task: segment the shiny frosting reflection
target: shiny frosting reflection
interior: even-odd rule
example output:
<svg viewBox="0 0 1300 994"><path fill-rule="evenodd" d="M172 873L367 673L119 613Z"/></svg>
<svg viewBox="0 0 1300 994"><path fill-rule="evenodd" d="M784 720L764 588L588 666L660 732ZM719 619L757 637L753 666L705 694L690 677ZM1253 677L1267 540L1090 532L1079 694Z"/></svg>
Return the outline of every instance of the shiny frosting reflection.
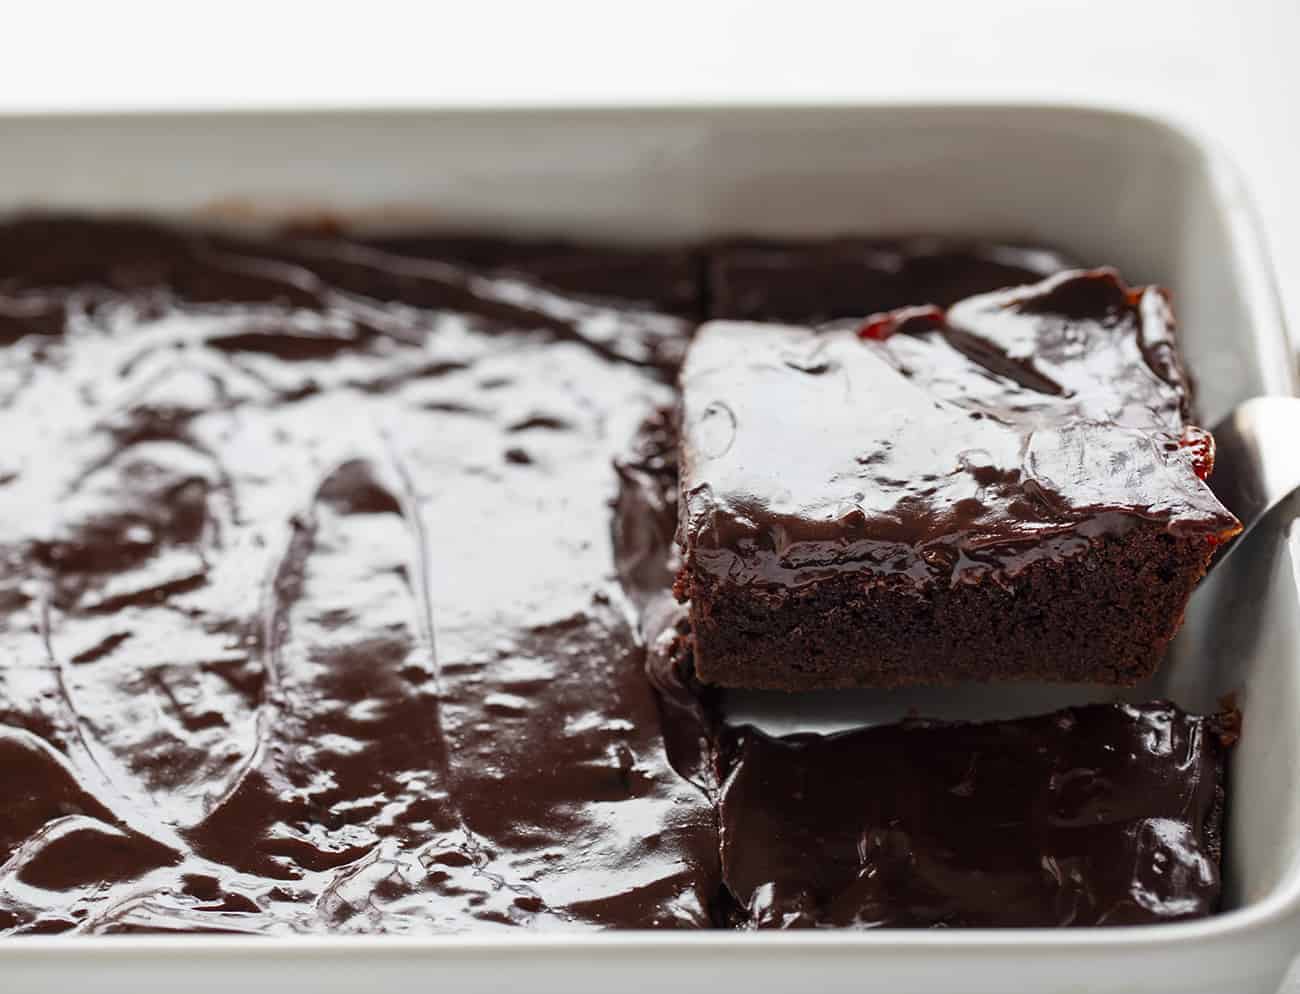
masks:
<svg viewBox="0 0 1300 994"><path fill-rule="evenodd" d="M787 585L811 582L841 570L951 582L1007 579L1041 557L1067 557L1087 547L1087 537L1124 531L1139 519L1157 522L1175 534L1203 535L1212 543L1239 530L1199 475L1203 432L1188 425L1186 378L1174 350L1172 317L1159 289L1130 291L1112 271L1068 272L1037 284L969 298L945 311L922 307L847 325L819 329L743 322L710 322L702 327L683 368L685 529L698 566L733 583Z"/></svg>
<svg viewBox="0 0 1300 994"><path fill-rule="evenodd" d="M752 786L768 775L837 779L865 769L856 739L781 745L742 731L740 749L723 754L713 702L689 681L689 642L669 593L676 486L673 378L694 319L792 307L775 274L807 264L836 274L818 290L823 317L870 312L897 299L938 301L1040 275L1054 256L878 243L809 248L609 253L478 240L413 239L372 246L313 235L244 239L125 222L36 217L0 225L0 412L6 441L0 454L0 784L0 933L190 931L423 933L521 926L542 929L800 924L788 907L829 892L788 878L817 853L791 851L788 865L755 863L755 846L825 809ZM1117 717L1135 776L1182 775ZM1129 908L1132 888L1119 877L1115 908ZM1192 860L1174 875L1196 881Z"/></svg>
<svg viewBox="0 0 1300 994"><path fill-rule="evenodd" d="M588 925L705 926L718 889L715 811L705 791L669 767L657 697L646 679L638 613L619 581L609 519L621 485L614 466L643 417L672 400L662 366L687 335L684 320L631 305L615 310L513 279L332 242L242 243L127 224L32 221L0 229L5 445L0 471L4 661L0 668L0 775L10 798L0 815L0 927L17 932L157 929L431 931L527 924L540 929Z"/></svg>

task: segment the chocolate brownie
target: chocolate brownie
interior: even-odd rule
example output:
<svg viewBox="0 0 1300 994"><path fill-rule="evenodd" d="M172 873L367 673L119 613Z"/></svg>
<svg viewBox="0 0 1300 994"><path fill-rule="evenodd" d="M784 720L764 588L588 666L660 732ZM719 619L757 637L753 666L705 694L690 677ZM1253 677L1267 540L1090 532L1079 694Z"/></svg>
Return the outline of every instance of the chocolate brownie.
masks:
<svg viewBox="0 0 1300 994"><path fill-rule="evenodd" d="M690 708L667 709L646 674L646 642L613 566L663 528L632 519L616 546L609 521L622 484L613 467L642 417L673 403L672 367L656 365L663 346L686 340L691 324L660 312L569 297L523 276L399 256L334 238L238 238L136 222L35 216L0 225L0 434L0 560L0 933L173 931L422 933L521 928L709 927L720 888L714 797L699 785L698 761L681 774L664 743L697 739ZM660 280L648 270L643 295L658 296Z"/></svg>
<svg viewBox="0 0 1300 994"><path fill-rule="evenodd" d="M1212 441L1189 422L1187 379L1179 360L1168 298L1158 288L1129 289L1112 270L1063 273L1036 284L968 298L945 311L928 306L819 328L714 321L700 328L681 372L682 401L680 534L684 555L677 593L690 603L700 679L716 685L787 690L1021 679L1127 685L1151 675L1217 545L1240 528L1203 482L1212 463Z"/></svg>
<svg viewBox="0 0 1300 994"><path fill-rule="evenodd" d="M736 241L717 246L707 254L708 315L716 318L813 323L921 304L947 306L969 295L1031 282L1074 267L1073 262L1055 250L1030 246L927 237L883 239L843 238L819 242Z"/></svg>
<svg viewBox="0 0 1300 994"><path fill-rule="evenodd" d="M718 819L723 732L716 694L696 681L687 611L672 599L677 511L676 371L706 287L700 247L613 255L600 248L419 236L371 245L319 227L251 238L128 220L37 215L0 223L0 528L0 934L222 931L254 934L730 927L736 920L722 877Z"/></svg>
<svg viewBox="0 0 1300 994"><path fill-rule="evenodd" d="M1145 924L1204 916L1215 911L1219 897L1225 748L1218 720L1191 716L1168 704L1096 705L1041 717L985 724L935 724L920 721L835 735L773 738L747 727L734 732L734 765L721 799L723 873L738 923L753 928L825 926L952 927Z"/></svg>
<svg viewBox="0 0 1300 994"><path fill-rule="evenodd" d="M649 307L686 318L699 319L705 314L703 271L706 255L702 248L641 249L606 245L583 245L557 240L510 240L481 236L437 236L401 234L373 240L369 243L400 255L455 262L500 275L521 275L566 293L621 303Z"/></svg>

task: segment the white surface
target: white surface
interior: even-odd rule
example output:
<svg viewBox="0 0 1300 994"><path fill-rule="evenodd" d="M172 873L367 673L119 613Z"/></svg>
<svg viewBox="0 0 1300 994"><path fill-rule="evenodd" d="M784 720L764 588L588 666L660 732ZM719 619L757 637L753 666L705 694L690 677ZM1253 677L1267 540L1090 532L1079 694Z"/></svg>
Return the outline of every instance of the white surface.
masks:
<svg viewBox="0 0 1300 994"><path fill-rule="evenodd" d="M627 234L680 238L739 230L817 234L870 229L1005 232L1052 238L1087 257L1104 253L1139 278L1168 283L1180 298L1184 345L1194 369L1217 368L1202 397L1211 418L1251 393L1291 391L1295 383L1251 218L1243 209L1236 177L1195 142L1157 122L1121 115L1047 108L1024 110L884 107L809 111L524 112L24 118L0 119L0 207L34 203L185 210L227 196L333 205L348 211L411 202L446 222L536 227L576 235ZM28 939L0 944L0 977L20 991L183 989L196 993L289 984L324 994L380 984L410 988L436 972L441 986L461 993L506 989L529 980L532 990L713 990L729 986L774 993L804 986L814 972L821 990L917 993L1120 990L1149 994L1270 994L1295 949L1300 906L1300 601L1292 549L1277 536L1268 561L1211 582L1225 588L1209 602L1228 609L1220 624L1198 607L1171 675L1204 661L1232 660L1221 689L1241 685L1249 720L1235 758L1226 913L1203 921L1144 929L881 931L781 936L736 934L457 938L380 942L331 937L282 942L186 938ZM1214 667L1190 685L1214 696Z"/></svg>
<svg viewBox="0 0 1300 994"><path fill-rule="evenodd" d="M1242 168L1265 218L1292 324L1300 327L1300 119L1295 105L1300 83L1300 5L1294 0L955 0L753 4L664 0L654 4L505 3L483 0L447 5L368 1L365 5L284 4L231 0L219 5L29 3L6 13L4 56L0 60L0 108L473 102L617 101L983 97L1090 100L1156 109L1191 122L1227 146ZM1300 994L1300 974L1288 990Z"/></svg>

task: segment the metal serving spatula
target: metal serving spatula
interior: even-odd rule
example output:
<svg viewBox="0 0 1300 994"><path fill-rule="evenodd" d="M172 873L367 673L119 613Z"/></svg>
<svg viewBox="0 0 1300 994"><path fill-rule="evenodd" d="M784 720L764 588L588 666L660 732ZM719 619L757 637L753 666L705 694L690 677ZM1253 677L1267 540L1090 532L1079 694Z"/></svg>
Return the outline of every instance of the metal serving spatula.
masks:
<svg viewBox="0 0 1300 994"><path fill-rule="evenodd" d="M1218 498L1243 523L1243 532L1223 546L1211 565L1211 569L1218 569L1269 511L1300 486L1300 397L1261 397L1246 401L1229 413L1212 431L1216 449L1214 468L1208 482Z"/></svg>
<svg viewBox="0 0 1300 994"><path fill-rule="evenodd" d="M1263 397L1246 401L1229 413L1212 431L1216 445L1215 467L1208 481L1218 497L1243 524L1243 532L1223 546L1211 565L1212 573L1192 598L1184 628L1157 676L1137 688L1016 684L970 684L953 687L808 692L795 694L733 690L724 695L723 710L729 723L754 725L771 734L834 731L898 720L909 713L950 720L994 720L1047 712L1060 708L1121 697L1135 701L1169 698L1193 711L1214 711L1221 696L1240 686L1239 662L1249 651L1254 628L1247 607L1267 595L1254 553L1238 554L1239 550L1257 547L1246 538L1263 531L1262 539L1278 540L1277 528L1258 529L1271 510L1300 488L1300 397ZM1223 569L1231 555L1233 566Z"/></svg>

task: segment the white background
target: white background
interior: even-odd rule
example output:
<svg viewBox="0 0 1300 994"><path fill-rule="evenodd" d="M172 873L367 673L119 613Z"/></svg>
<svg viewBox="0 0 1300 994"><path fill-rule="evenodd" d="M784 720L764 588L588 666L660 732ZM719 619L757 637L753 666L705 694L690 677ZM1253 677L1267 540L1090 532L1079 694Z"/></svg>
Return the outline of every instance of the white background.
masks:
<svg viewBox="0 0 1300 994"><path fill-rule="evenodd" d="M1222 143L1242 168L1264 217L1292 327L1300 323L1300 0L788 0L760 3L659 0L654 3L466 0L451 4L351 0L342 4L253 2L75 4L28 0L0 6L0 110L366 104L725 101L997 98L1092 102L1159 111L1189 124ZM1300 975L1287 990L1300 994Z"/></svg>

